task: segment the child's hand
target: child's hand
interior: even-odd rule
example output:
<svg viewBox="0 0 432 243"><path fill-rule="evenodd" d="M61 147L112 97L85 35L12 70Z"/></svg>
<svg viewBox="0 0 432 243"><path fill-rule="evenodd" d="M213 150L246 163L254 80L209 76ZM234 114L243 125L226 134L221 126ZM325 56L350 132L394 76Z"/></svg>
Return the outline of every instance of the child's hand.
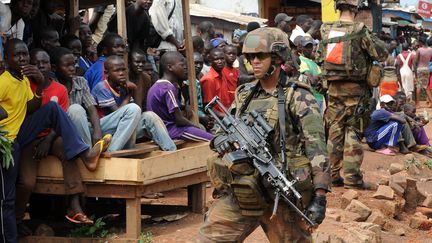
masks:
<svg viewBox="0 0 432 243"><path fill-rule="evenodd" d="M126 87L128 91L133 91L137 89L137 87L133 82L127 81L126 82L125 87Z"/></svg>
<svg viewBox="0 0 432 243"><path fill-rule="evenodd" d="M43 75L38 68L34 65L27 65L23 67L21 71L23 75L27 76L39 86L43 85L45 82L44 76Z"/></svg>

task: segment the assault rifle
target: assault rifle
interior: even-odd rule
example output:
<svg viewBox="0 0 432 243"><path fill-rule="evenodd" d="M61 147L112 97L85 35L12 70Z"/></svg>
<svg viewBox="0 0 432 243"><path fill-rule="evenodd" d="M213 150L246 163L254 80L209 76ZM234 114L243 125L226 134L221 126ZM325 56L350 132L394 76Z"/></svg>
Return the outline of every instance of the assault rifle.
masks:
<svg viewBox="0 0 432 243"><path fill-rule="evenodd" d="M281 196L287 204L307 222L313 227L316 224L290 200L292 194L296 200L301 200L302 196L294 187L296 180L288 180L285 176L275 164L275 160L268 149L269 145L266 140L273 130L262 116L254 110L250 112L249 117L242 120L232 116L220 101L218 95L205 107L205 111L210 114L225 133L228 138L228 143L233 144L238 144L239 148L235 151L229 153L226 157L234 163L248 159L258 171L264 181L271 185L274 189L276 194L273 211L273 215L276 213L279 199ZM218 118L213 108L216 104L220 107L225 115L223 119Z"/></svg>

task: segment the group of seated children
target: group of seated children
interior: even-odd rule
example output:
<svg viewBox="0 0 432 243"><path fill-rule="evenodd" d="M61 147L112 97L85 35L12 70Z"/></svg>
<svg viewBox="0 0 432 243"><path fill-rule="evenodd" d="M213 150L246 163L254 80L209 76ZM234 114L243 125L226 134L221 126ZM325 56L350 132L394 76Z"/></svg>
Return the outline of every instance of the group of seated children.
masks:
<svg viewBox="0 0 432 243"><path fill-rule="evenodd" d="M133 52L131 67L135 73L135 79L128 77L128 69L120 51L125 42L117 35L108 35L99 47L104 56L87 70L86 75L93 72L101 75L101 82L96 82L91 89L85 77L77 75L76 56L69 48L54 46L48 51L36 48L29 51L24 42L18 39L10 39L5 46L6 71L0 75L0 112L2 129L8 132L7 138L13 142L13 156L15 163L10 169L1 168L3 175L1 184L4 188L2 209L6 238L16 240L17 230L22 234L30 234L29 229L23 223L26 207L36 183L38 161L51 154L62 162L65 187L68 197L68 206L66 217L70 222L89 224L94 223L84 214L80 200L84 188L76 159L80 157L88 171L96 171L100 154L133 147L138 139L146 137L155 141L163 150L172 151L177 149L172 139L180 139L192 141L210 141L213 137L201 123L191 122L184 111L186 104L181 103L179 94L187 77L186 59L178 52L167 52L161 57L160 66L161 78L152 85L150 76L144 73L142 56L139 51ZM147 92L141 95L140 103L136 105L137 89L146 86Z"/></svg>
<svg viewBox="0 0 432 243"><path fill-rule="evenodd" d="M371 116L371 122L365 131L365 135L368 145L377 152L387 155L394 155L398 152L405 154L412 152L418 152L427 156L432 156L432 151L430 147L429 140L424 128L428 121L425 117L422 118L416 115L416 108L414 104L406 103L406 95L402 92L397 92L394 98L387 94L380 97L380 109L375 110Z"/></svg>

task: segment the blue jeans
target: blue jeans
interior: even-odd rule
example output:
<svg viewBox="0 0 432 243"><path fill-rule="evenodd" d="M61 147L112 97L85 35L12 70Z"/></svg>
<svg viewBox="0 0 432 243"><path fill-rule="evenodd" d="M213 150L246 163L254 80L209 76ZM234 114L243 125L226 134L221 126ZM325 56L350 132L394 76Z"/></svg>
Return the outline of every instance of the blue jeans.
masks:
<svg viewBox="0 0 432 243"><path fill-rule="evenodd" d="M100 125L103 135L107 134L111 134L113 135L111 143L107 150L110 152L125 149L132 148L135 146L136 134L136 129L141 117L141 109L134 102L121 107L114 112L100 119ZM89 123L85 109L81 105L74 104L69 107L68 114L75 125L79 133L85 142L90 145L92 144L91 133L92 128L90 123Z"/></svg>
<svg viewBox="0 0 432 243"><path fill-rule="evenodd" d="M162 150L167 151L176 151L176 145L170 137L167 130L165 125L159 116L153 112L147 111L142 113L140 122L137 129L137 138L141 138L147 136L151 138L155 143L159 145Z"/></svg>
<svg viewBox="0 0 432 243"><path fill-rule="evenodd" d="M60 107L57 103L49 102L48 103L26 118L21 126L13 145L13 151L14 165L8 169L1 168L0 173L0 187L2 189L0 204L1 207L0 216L0 242L17 242L17 235L15 211L15 188L19 165L20 155L21 153L20 148L24 147L36 139L38 134L46 128L52 128L57 134L63 138L63 143L65 155L68 160L71 160L90 148L79 136L75 127L65 112Z"/></svg>

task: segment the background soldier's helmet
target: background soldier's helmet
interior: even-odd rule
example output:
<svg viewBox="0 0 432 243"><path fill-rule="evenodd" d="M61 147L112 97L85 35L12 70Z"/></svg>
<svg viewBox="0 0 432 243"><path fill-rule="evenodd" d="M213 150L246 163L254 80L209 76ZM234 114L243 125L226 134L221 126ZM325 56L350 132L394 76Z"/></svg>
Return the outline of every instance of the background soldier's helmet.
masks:
<svg viewBox="0 0 432 243"><path fill-rule="evenodd" d="M336 10L337 9L339 9L341 5L350 5L354 7L355 8L359 8L361 0L336 0L335 3Z"/></svg>
<svg viewBox="0 0 432 243"><path fill-rule="evenodd" d="M291 58L288 38L287 34L278 28L268 27L262 27L248 33L244 41L242 52L247 55L249 53L270 53L278 55L284 62Z"/></svg>

